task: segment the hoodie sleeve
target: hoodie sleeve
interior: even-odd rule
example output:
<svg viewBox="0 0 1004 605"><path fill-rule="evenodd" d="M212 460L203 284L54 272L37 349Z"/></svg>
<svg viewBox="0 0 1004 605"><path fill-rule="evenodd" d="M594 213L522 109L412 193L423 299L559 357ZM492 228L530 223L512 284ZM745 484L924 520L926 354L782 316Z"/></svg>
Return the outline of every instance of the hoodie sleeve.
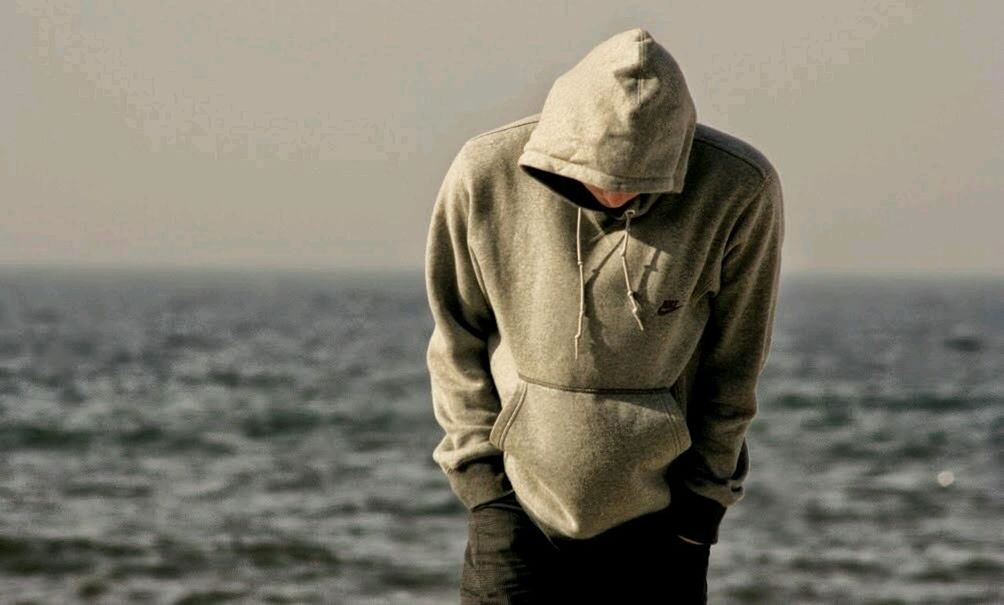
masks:
<svg viewBox="0 0 1004 605"><path fill-rule="evenodd" d="M756 387L770 349L778 288L784 227L782 192L778 174L771 168L759 191L739 216L729 237L722 263L720 289L711 302L711 315L699 350L701 355L687 414L693 445L671 466L670 479L674 525L678 534L708 544L717 543L719 527L727 508L744 496L743 485L749 471L749 455L745 434L757 411Z"/></svg>
<svg viewBox="0 0 1004 605"><path fill-rule="evenodd" d="M468 241L471 191L465 174L464 151L463 147L449 167L434 204L427 242L425 264L427 296L435 325L427 349L427 365L429 370L434 417L445 433L431 455L444 472L454 493L469 510L479 504L511 493L512 489L504 472L501 451L489 442L488 436L502 406L490 370L487 339L496 328L495 318L484 290L476 259Z"/></svg>

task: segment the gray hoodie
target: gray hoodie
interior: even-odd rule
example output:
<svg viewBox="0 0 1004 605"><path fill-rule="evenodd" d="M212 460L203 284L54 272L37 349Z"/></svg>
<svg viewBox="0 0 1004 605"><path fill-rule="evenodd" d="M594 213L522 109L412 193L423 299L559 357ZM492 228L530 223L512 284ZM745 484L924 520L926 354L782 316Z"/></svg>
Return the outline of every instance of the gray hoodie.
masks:
<svg viewBox="0 0 1004 605"><path fill-rule="evenodd" d="M445 434L431 454L468 510L512 494L546 535L587 539L635 517L670 506L670 518L679 534L706 543L717 543L719 525L728 507L741 499L750 464L745 434L757 410L756 387L768 354L777 295L784 226L780 178L770 162L751 145L696 121L696 112L682 72L670 54L645 30L637 27L603 41L553 83L541 111L467 139L449 166L432 209L425 261L428 300L435 324L427 350L434 414ZM615 211L601 206L581 182L609 190L642 193Z"/></svg>

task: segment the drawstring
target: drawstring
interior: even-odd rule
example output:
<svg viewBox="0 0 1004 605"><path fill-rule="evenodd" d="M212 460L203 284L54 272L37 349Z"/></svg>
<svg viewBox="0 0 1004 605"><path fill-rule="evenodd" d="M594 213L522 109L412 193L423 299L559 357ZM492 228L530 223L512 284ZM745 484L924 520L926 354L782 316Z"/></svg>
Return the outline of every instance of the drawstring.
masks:
<svg viewBox="0 0 1004 605"><path fill-rule="evenodd" d="M581 232L582 208L578 208L577 217L576 244L577 252L577 262L579 270L580 284L580 302L578 320L578 330L574 337L575 353L575 358L578 359L578 344L582 334L582 327L585 310L584 293L584 273L581 246ZM625 211L626 222L624 240L621 253L621 257L628 299L631 304L632 313L641 331L645 330L638 312L638 307L634 291L631 286L626 258L630 224L630 219L635 213L634 209Z"/></svg>
<svg viewBox="0 0 1004 605"><path fill-rule="evenodd" d="M635 297L635 293L631 287L626 258L627 248L629 237L629 232L631 217L636 212L633 210L627 210L625 214L626 218L625 234L621 254L621 258L623 267L628 299L631 303L632 307L632 312L638 324L640 330L644 332L644 327L638 313L638 307Z"/></svg>
<svg viewBox="0 0 1004 605"><path fill-rule="evenodd" d="M582 333L582 325L584 313L584 281L583 264L581 250L581 238L580 234L581 228L582 208L579 208L577 218L576 247L577 245L577 262L579 270L580 284L580 305L578 319L578 330L574 337L575 353L575 359L578 359L578 342Z"/></svg>

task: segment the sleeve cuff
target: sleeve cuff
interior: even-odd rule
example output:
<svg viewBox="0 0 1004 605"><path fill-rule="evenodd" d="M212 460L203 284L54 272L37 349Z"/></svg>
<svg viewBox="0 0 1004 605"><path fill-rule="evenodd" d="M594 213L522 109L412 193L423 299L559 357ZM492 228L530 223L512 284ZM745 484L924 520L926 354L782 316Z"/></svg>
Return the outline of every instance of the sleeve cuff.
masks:
<svg viewBox="0 0 1004 605"><path fill-rule="evenodd" d="M476 459L456 469L447 470L446 475L452 489L468 511L481 504L504 497L513 493L513 489L505 473L502 455Z"/></svg>
<svg viewBox="0 0 1004 605"><path fill-rule="evenodd" d="M718 540L718 529L728 508L714 500L700 495L687 488L682 482L674 482L671 486L670 521L674 530L677 534L705 544L715 544Z"/></svg>

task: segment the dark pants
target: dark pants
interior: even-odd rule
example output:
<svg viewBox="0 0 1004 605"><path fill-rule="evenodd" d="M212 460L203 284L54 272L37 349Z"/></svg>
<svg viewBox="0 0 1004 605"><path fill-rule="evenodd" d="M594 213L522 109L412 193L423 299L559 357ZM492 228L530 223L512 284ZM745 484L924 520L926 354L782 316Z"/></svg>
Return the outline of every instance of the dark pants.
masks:
<svg viewBox="0 0 1004 605"><path fill-rule="evenodd" d="M680 539L670 530L665 511L644 515L587 540L549 539L530 519L514 497L510 495L474 509L468 515L468 540L464 555L461 584L461 605L598 602L605 603L688 605L707 603L707 580L710 546L692 544Z"/></svg>

